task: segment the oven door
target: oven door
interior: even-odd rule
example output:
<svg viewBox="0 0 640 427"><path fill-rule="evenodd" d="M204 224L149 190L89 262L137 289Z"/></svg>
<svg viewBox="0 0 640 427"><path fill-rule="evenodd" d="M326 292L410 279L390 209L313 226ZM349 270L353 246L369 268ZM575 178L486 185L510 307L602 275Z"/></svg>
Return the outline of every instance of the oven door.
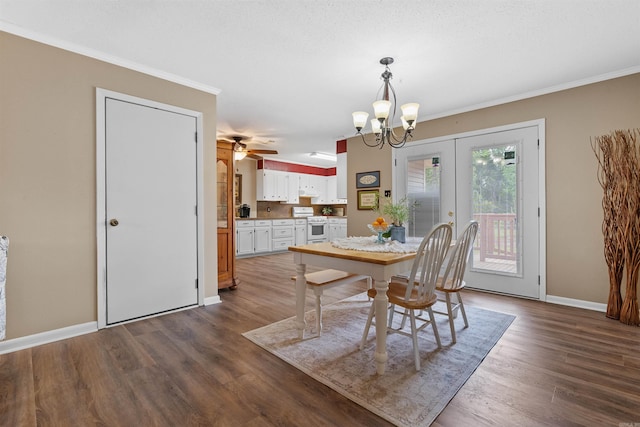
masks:
<svg viewBox="0 0 640 427"><path fill-rule="evenodd" d="M328 238L328 223L307 223L307 239L309 242L314 241L326 241Z"/></svg>

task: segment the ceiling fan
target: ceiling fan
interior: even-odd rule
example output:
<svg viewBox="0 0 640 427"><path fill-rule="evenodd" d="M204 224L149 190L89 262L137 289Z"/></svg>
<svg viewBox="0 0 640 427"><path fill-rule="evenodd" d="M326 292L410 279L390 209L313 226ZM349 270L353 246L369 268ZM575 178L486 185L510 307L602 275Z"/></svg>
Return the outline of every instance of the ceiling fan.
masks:
<svg viewBox="0 0 640 427"><path fill-rule="evenodd" d="M227 138L234 141L234 157L236 160L240 160L246 156L253 159L260 160L263 158L259 155L274 155L278 154L277 150L259 149L247 149L247 144L241 141L247 141L252 138L241 135L232 135Z"/></svg>

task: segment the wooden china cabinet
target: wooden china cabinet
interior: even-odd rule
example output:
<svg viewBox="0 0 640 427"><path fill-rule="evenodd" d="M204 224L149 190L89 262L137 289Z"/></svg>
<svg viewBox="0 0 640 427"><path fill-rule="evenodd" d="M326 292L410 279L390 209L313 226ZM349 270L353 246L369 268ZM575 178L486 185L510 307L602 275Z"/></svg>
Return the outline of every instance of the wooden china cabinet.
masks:
<svg viewBox="0 0 640 427"><path fill-rule="evenodd" d="M235 239L234 192L234 171L233 144L223 141L217 141L216 183L217 189L217 231L218 253L218 288L224 288L237 289L237 282L235 270Z"/></svg>

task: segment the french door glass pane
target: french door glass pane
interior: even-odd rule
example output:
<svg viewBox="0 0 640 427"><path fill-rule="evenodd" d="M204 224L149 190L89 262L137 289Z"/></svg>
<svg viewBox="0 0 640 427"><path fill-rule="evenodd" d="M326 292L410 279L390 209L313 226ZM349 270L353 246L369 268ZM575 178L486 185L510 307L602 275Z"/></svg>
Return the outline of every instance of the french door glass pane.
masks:
<svg viewBox="0 0 640 427"><path fill-rule="evenodd" d="M518 152L516 145L502 145L472 150L472 207L473 217L479 224L479 230L474 245L472 264L473 270L488 270L492 272L507 274L520 274L520 236L518 224Z"/></svg>
<svg viewBox="0 0 640 427"><path fill-rule="evenodd" d="M435 156L414 160L408 160L407 171L407 197L412 208L410 213L407 230L408 236L416 236L421 237L426 235L434 225L440 222L441 180L440 158Z"/></svg>

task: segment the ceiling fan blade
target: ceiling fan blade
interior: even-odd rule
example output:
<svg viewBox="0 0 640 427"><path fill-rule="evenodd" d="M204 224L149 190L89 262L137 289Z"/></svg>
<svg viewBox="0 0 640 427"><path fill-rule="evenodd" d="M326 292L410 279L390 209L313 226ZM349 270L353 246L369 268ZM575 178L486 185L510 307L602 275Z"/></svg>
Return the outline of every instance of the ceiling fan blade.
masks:
<svg viewBox="0 0 640 427"><path fill-rule="evenodd" d="M261 160L264 158L260 156L249 151L246 157L248 157L257 160Z"/></svg>
<svg viewBox="0 0 640 427"><path fill-rule="evenodd" d="M248 152L250 154L269 154L274 155L278 154L277 150L272 150L254 149L249 149Z"/></svg>

